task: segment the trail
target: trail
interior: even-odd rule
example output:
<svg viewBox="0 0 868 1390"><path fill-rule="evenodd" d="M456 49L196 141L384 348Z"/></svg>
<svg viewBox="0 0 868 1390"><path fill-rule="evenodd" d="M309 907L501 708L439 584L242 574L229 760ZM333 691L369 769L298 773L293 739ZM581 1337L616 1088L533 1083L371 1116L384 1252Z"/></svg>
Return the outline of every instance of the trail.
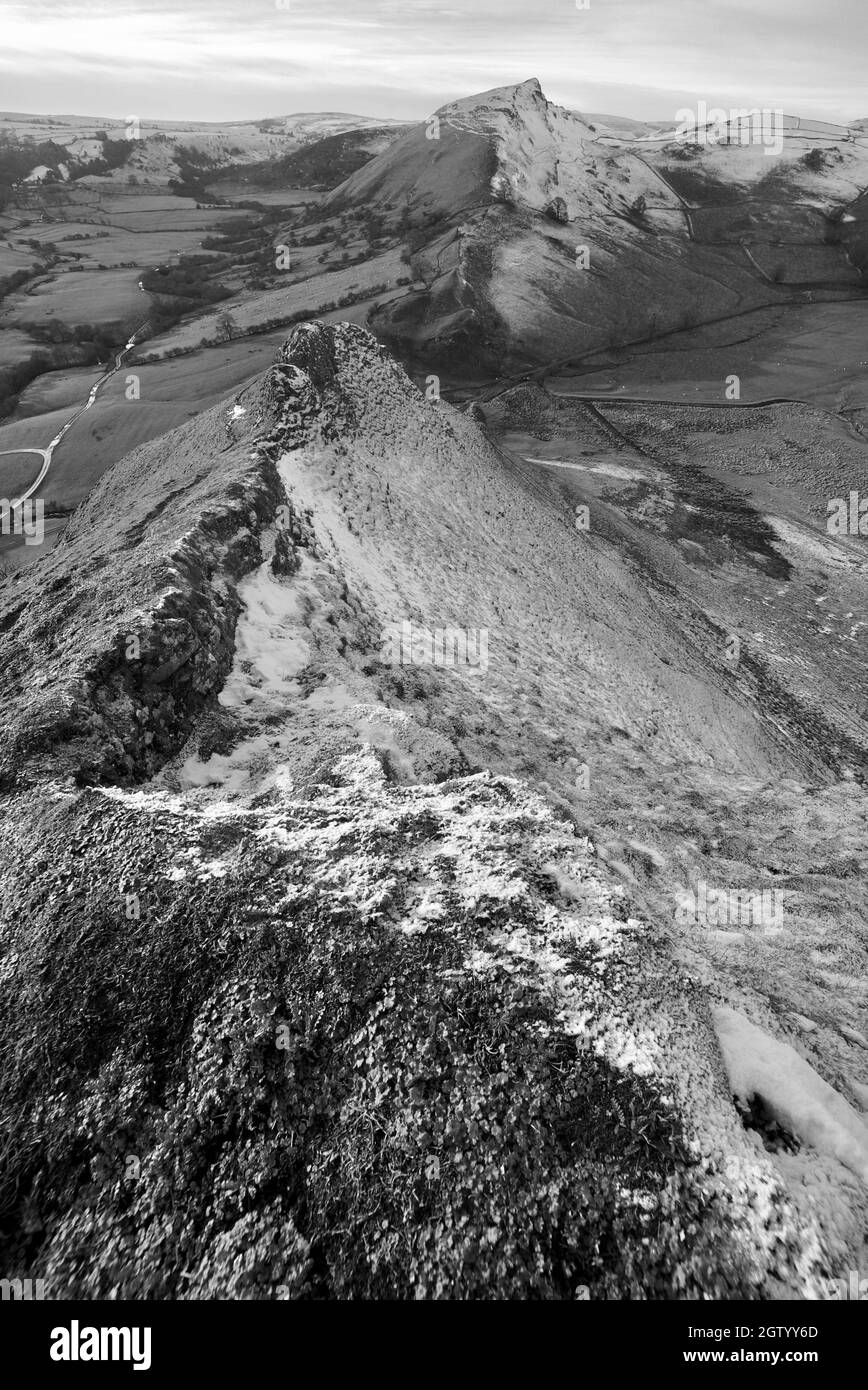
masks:
<svg viewBox="0 0 868 1390"><path fill-rule="evenodd" d="M558 391L547 388L552 396L564 399L572 399L587 402L603 402L611 405L630 404L643 404L673 407L695 406L706 408L728 410L763 408L785 404L807 406L816 409L823 409L815 403L798 398L780 397L764 397L748 401L724 401L702 398L680 399L638 395L624 396L598 391L587 393L567 391Z"/></svg>

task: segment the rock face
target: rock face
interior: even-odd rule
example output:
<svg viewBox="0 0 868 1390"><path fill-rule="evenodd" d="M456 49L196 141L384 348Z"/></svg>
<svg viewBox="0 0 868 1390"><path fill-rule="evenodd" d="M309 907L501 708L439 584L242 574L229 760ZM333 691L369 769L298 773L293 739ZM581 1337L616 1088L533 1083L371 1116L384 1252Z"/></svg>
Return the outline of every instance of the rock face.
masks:
<svg viewBox="0 0 868 1390"><path fill-rule="evenodd" d="M546 215L552 220L561 223L566 223L570 220L566 203L562 197L558 196L549 203L546 208Z"/></svg>
<svg viewBox="0 0 868 1390"><path fill-rule="evenodd" d="M49 1298L813 1297L858 1258L866 1205L859 1122L821 1030L798 1095L775 1108L777 1040L764 1046L761 1078L739 1054L739 1039L779 1027L758 989L737 991L693 938L689 954L661 908L671 867L655 847L599 835L575 794L577 754L591 726L610 730L609 778L640 783L656 765L701 799L703 770L726 764L758 777L784 766L776 736L756 725L744 694L716 692L714 722L696 704L714 674L700 667L683 623L594 537L584 547L523 478L510 472L473 419L424 398L363 329L306 325L293 334L272 371L223 407L121 462L78 512L64 545L5 595L8 658L0 687L8 726L0 935L0 1119L9 1142L0 1198L5 1271L46 1280ZM750 1095L765 1097L787 1145L774 1145L745 1123ZM474 635L462 659L432 661L445 630ZM643 753L650 680L661 721L656 747ZM139 664L125 656L128 636L141 637ZM411 660L393 658L408 627Z"/></svg>
<svg viewBox="0 0 868 1390"><path fill-rule="evenodd" d="M72 521L61 546L6 600L0 617L7 651L1 694L8 731L2 754L3 775L27 785L37 757L42 772L57 760L81 780L147 776L185 741L192 718L224 680L231 664L234 626L239 612L233 584L258 556L256 538L264 518L274 512L280 488L275 471L260 459L254 466L235 441L236 429L222 406L165 440L146 445L121 462L93 492ZM262 399L251 405L267 419L274 405L267 388Z"/></svg>

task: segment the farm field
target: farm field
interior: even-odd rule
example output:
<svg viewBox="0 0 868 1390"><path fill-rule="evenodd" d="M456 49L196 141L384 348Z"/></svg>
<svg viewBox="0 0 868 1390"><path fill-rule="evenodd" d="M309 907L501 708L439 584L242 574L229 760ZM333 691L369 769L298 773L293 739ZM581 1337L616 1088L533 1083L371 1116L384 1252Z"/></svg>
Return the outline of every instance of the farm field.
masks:
<svg viewBox="0 0 868 1390"><path fill-rule="evenodd" d="M560 394L574 393L691 402L726 403L726 380L732 373L739 377L740 400L746 403L778 397L809 401L829 410L868 410L868 319L862 302L832 302L768 309L742 315L725 324L670 335L656 343L589 357L579 372L560 372L548 379L549 388Z"/></svg>
<svg viewBox="0 0 868 1390"><path fill-rule="evenodd" d="M13 366L34 352L40 347L32 337L19 329L9 327L5 325L0 333L0 369Z"/></svg>
<svg viewBox="0 0 868 1390"><path fill-rule="evenodd" d="M368 290L373 298L375 286L384 285L390 290L396 289L398 280L407 274L397 249L373 257L365 263L320 273L308 280L297 280L283 288L279 287L258 293L241 294L232 301L231 312L240 330L254 329L270 320L302 312L317 316L332 311L323 307L332 306L342 297ZM190 320L144 346L141 356L189 350L197 346L203 338L213 338L218 330L218 320L223 310L222 305L218 310Z"/></svg>
<svg viewBox="0 0 868 1390"><path fill-rule="evenodd" d="M19 271L30 269L35 262L35 254L32 249L17 249L7 245L0 245L0 280Z"/></svg>
<svg viewBox="0 0 868 1390"><path fill-rule="evenodd" d="M212 185L213 191L222 199L235 202L253 201L267 207L292 208L320 202L325 195L322 190L300 188L296 189L290 188L277 190L261 189L254 183L224 183L219 181Z"/></svg>
<svg viewBox="0 0 868 1390"><path fill-rule="evenodd" d="M41 462L38 455L23 452L9 456L0 456L0 497L8 501L15 499L25 490L38 474ZM15 440L3 444L5 448L15 448Z"/></svg>
<svg viewBox="0 0 868 1390"><path fill-rule="evenodd" d="M148 302L139 286L137 271L126 269L51 275L31 286L26 292L10 295L4 303L4 318L14 328L31 322L45 324L55 319L67 324L86 323L130 323L144 319L147 313Z"/></svg>
<svg viewBox="0 0 868 1390"><path fill-rule="evenodd" d="M33 239L61 243L64 237L88 234L97 238L99 232L141 234L198 232L203 236L239 215L234 207L198 207L195 199L164 193L152 196L118 193L76 185L73 191L63 190L45 204L8 207L0 217L0 234L14 240ZM80 249L78 243L64 243L64 249Z"/></svg>
<svg viewBox="0 0 868 1390"><path fill-rule="evenodd" d="M69 258L85 268L128 266L131 262L138 267L158 265L178 254L197 252L207 231L199 225L188 229L141 232L112 225L108 226L91 223L69 223L62 226L53 223L27 230L27 236L41 243L52 243L63 258ZM24 258L27 264L32 264L37 252L29 250Z"/></svg>

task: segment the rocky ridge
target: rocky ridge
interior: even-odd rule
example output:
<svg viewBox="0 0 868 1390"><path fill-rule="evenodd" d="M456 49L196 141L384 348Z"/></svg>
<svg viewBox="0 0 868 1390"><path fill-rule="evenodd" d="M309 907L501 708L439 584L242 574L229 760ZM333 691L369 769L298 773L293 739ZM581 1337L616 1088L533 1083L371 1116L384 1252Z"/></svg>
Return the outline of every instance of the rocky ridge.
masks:
<svg viewBox="0 0 868 1390"><path fill-rule="evenodd" d="M599 539L579 551L575 531L512 475L472 419L422 398L386 352L362 329L308 325L294 333L273 370L223 406L117 464L79 511L60 548L4 595L5 824L0 1026L6 1063L1 1107L9 1144L1 1189L6 1268L46 1280L53 1297L817 1297L862 1251L868 1142L823 1048L805 1064L810 1078L777 1109L792 1144L762 1139L751 1086L780 1101L773 1047L761 1084L739 1054L746 1026L775 1030L756 997L734 1000L708 954L687 958L654 893L665 857L636 841L605 844L568 787L590 731L621 727L610 769L690 766L758 777L780 770L787 756L738 691L722 692L678 626ZM491 629L488 670L383 664L383 627L399 621ZM651 690L663 717L643 733ZM719 724L698 713L707 690Z"/></svg>

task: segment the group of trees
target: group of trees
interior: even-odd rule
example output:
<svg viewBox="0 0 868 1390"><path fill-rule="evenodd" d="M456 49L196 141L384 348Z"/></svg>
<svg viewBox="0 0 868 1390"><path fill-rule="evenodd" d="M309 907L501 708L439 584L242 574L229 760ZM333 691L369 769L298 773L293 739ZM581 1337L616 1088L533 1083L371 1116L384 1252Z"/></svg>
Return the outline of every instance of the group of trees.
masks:
<svg viewBox="0 0 868 1390"><path fill-rule="evenodd" d="M325 137L278 159L265 161L252 165L231 166L225 170L226 177L241 177L263 188L312 188L333 189L373 158L371 136L382 132L374 131L350 131Z"/></svg>
<svg viewBox="0 0 868 1390"><path fill-rule="evenodd" d="M177 306L183 312L209 304L215 304L231 296L231 291L211 278L214 266L213 258L206 255L192 255L180 258L177 264L149 268L142 273L141 284L148 294L161 298L171 297L179 302Z"/></svg>
<svg viewBox="0 0 868 1390"><path fill-rule="evenodd" d="M102 153L89 161L74 162L73 177L77 178L88 175L103 175L121 167L126 163L136 144L134 140L103 138L102 143ZM66 162L70 161L67 155Z"/></svg>
<svg viewBox="0 0 868 1390"><path fill-rule="evenodd" d="M40 375L51 368L52 364L48 354L35 352L28 357L0 370L0 419L4 418L16 409L21 391Z"/></svg>
<svg viewBox="0 0 868 1390"><path fill-rule="evenodd" d="M44 165L50 168L68 160L67 149L51 140L37 142L30 137L18 136L4 131L0 136L0 184L12 185L24 178L37 166Z"/></svg>
<svg viewBox="0 0 868 1390"><path fill-rule="evenodd" d="M27 269L23 268L0 279L0 301L28 282L33 276L39 273L44 267L35 265Z"/></svg>
<svg viewBox="0 0 868 1390"><path fill-rule="evenodd" d="M44 166L50 171L48 178L61 178L54 172L61 164L68 168L72 180L88 175L102 175L124 166L137 142L125 139L111 140L100 131L102 149L100 154L89 160L77 160L66 148L52 140L36 141L30 137L0 132L0 211L12 201L15 187L37 167Z"/></svg>
<svg viewBox="0 0 868 1390"><path fill-rule="evenodd" d="M177 179L170 179L168 185L172 193L180 197L189 197L198 202L208 201L209 197L206 182L220 165L220 161L194 148L179 144L175 146L174 157L179 171Z"/></svg>
<svg viewBox="0 0 868 1390"><path fill-rule="evenodd" d="M48 321L20 323L21 328L38 343L50 346L69 344L85 349L97 361L107 360L123 344L125 329L123 325L85 322L70 324L54 318Z"/></svg>
<svg viewBox="0 0 868 1390"><path fill-rule="evenodd" d="M220 224L219 229L215 235L210 235L204 238L201 243L203 250L221 252L226 253L252 240L255 236L259 225L256 220L249 218L231 218Z"/></svg>
<svg viewBox="0 0 868 1390"><path fill-rule="evenodd" d="M150 317L153 331L159 333L175 325L185 314L198 311L207 306L216 304L230 297L233 292L212 278L214 271L214 257L198 254L179 258L178 264L153 267L144 271L141 277L141 285L151 298L152 311Z"/></svg>

